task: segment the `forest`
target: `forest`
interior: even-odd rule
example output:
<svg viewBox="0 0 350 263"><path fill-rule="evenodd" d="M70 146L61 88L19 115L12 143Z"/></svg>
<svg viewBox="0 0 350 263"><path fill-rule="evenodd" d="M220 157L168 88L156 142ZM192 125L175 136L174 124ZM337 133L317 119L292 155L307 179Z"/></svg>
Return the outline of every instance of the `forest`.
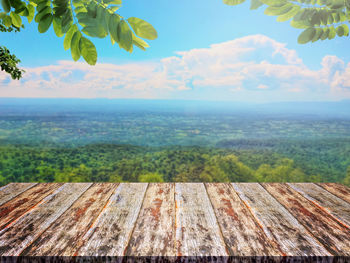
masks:
<svg viewBox="0 0 350 263"><path fill-rule="evenodd" d="M286 112L277 114L267 110L255 114L247 109L225 108L215 110L201 107L195 110L180 106L164 108L153 103L130 107L121 106L81 105L75 103L61 103L57 106L43 103L28 104L12 102L0 104L0 185L12 182L122 182L230 182L335 182L350 183L350 120L345 116L333 116L322 114L305 114Z"/></svg>

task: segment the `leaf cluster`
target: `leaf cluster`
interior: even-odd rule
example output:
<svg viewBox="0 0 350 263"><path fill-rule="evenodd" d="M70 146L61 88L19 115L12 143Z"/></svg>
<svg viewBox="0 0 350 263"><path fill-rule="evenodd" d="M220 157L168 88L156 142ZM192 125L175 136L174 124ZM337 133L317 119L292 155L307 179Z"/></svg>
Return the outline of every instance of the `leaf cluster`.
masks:
<svg viewBox="0 0 350 263"><path fill-rule="evenodd" d="M150 46L141 38L152 40L157 39L157 33L151 24L139 18L133 17L126 19L116 12L121 6L123 0L24 0L1 0L1 6L4 12L0 12L0 25L3 25L4 30L11 28L20 28L23 24L22 18L27 17L29 24L33 19L38 25L38 32L45 33L52 26L57 37L64 37L64 50L70 49L73 60L77 61L82 56L88 64L95 65L97 60L97 53L95 45L88 37L97 38L104 38L110 36L112 44L117 43L119 47L131 53L134 45L143 50Z"/></svg>
<svg viewBox="0 0 350 263"><path fill-rule="evenodd" d="M19 79L21 78L24 71L24 70L18 68L17 65L20 61L15 55L11 54L9 50L5 47L0 46L0 64L1 70L6 72L10 74L13 80L14 79Z"/></svg>
<svg viewBox="0 0 350 263"><path fill-rule="evenodd" d="M310 42L314 42L318 40L333 39L337 35L340 37L349 36L350 8L350 0L251 0L251 9L256 9L263 5L267 6L264 12L266 15L277 16L277 21L282 22L290 20L290 25L295 28L303 29L298 38L298 43L303 44ZM224 3L228 5L236 5L245 2L245 0L223 0Z"/></svg>

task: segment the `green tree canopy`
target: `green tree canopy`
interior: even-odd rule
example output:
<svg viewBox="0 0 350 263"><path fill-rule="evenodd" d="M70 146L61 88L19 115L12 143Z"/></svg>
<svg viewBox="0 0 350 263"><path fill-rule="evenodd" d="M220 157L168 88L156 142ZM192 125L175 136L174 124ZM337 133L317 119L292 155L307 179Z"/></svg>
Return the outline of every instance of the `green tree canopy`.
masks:
<svg viewBox="0 0 350 263"><path fill-rule="evenodd" d="M141 182L164 182L163 177L161 174L155 173L146 173L148 174L143 174L139 176L138 181Z"/></svg>

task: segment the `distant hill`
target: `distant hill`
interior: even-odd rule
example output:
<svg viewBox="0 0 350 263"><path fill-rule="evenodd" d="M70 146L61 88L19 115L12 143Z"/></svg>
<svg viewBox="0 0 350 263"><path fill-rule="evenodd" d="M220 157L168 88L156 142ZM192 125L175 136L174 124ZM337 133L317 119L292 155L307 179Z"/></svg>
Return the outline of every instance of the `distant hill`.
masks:
<svg viewBox="0 0 350 263"><path fill-rule="evenodd" d="M19 111L23 113L24 106L26 112L37 112L41 111L50 112L83 111L96 111L141 112L175 112L192 114L213 113L229 114L234 113L279 115L294 115L329 117L350 118L350 100L317 102L288 102L256 103L232 102L225 101L171 100L152 100L130 99L46 99L38 98L28 99L18 98L0 98L0 114L13 112L14 113Z"/></svg>

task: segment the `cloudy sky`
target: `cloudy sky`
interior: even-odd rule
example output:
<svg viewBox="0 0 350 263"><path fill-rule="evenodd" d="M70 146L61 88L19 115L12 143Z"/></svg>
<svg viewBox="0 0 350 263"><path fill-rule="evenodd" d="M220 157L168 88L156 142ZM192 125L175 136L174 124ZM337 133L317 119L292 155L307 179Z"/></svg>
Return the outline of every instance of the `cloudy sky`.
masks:
<svg viewBox="0 0 350 263"><path fill-rule="evenodd" d="M325 41L302 45L297 44L297 37L300 31L292 28L288 23L277 23L274 17L264 16L263 9L250 12L248 4L235 7L223 5L220 0L183 0L175 1L153 0L125 0L120 12L125 17L137 16L152 23L159 33L159 39L149 42L151 47L145 52L139 51L130 54L112 45L108 39L94 41L98 51L98 65L89 67L83 60L74 63L70 57L70 52L63 49L63 39L55 36L53 32L39 34L34 23L29 25L20 33L0 33L1 42L13 51L22 61L21 66L27 71L21 81L13 81L4 73L0 72L0 97L37 97L114 98L185 99L212 100L224 100L258 102L281 101L321 101L350 99L350 53L345 51L350 42L348 38L337 38L331 41Z"/></svg>

